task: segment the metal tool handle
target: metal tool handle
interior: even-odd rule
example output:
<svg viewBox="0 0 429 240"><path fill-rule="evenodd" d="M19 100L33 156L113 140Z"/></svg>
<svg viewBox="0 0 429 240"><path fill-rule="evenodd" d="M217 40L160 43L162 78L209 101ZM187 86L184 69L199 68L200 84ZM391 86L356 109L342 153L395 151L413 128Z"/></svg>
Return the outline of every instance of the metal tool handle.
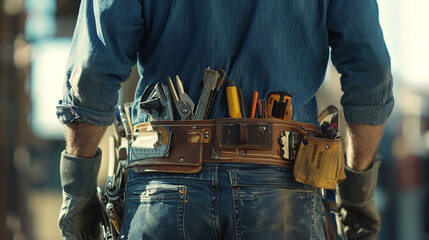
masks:
<svg viewBox="0 0 429 240"><path fill-rule="evenodd" d="M215 88L216 90L218 86L218 80L220 75L218 71L211 70L208 67L205 71L203 78L203 87L198 104L196 109L195 118L198 119L203 119L207 117L208 113L208 109L210 108L211 100L214 96L215 92Z"/></svg>
<svg viewBox="0 0 429 240"><path fill-rule="evenodd" d="M192 100L184 91L183 85L179 77L177 75L176 77L176 81L178 86L179 96L177 93L173 83L170 76L168 76L167 79L172 96L175 104L176 108L180 115L182 120L191 120L195 119L194 112L193 114L194 106L195 106Z"/></svg>

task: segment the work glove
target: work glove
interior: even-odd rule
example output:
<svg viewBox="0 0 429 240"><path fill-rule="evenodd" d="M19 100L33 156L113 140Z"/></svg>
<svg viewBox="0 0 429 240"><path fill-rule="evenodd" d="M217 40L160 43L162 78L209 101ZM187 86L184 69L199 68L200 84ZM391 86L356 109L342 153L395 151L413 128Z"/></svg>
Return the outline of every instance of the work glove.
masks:
<svg viewBox="0 0 429 240"><path fill-rule="evenodd" d="M345 226L346 235L348 240L376 240L381 224L380 217L375 207L375 192L377 181L378 170L381 162L379 158L377 157L370 168L364 171L356 171L346 166L345 172L347 177L345 181L339 184L339 193L341 200L341 204L344 217L343 222Z"/></svg>
<svg viewBox="0 0 429 240"><path fill-rule="evenodd" d="M100 239L101 206L96 193L98 172L99 172L101 161L101 150L98 149L94 158L81 158L67 154L64 150L61 155L60 171L62 190L63 201L59 217L59 224L63 238L66 240L85 240Z"/></svg>

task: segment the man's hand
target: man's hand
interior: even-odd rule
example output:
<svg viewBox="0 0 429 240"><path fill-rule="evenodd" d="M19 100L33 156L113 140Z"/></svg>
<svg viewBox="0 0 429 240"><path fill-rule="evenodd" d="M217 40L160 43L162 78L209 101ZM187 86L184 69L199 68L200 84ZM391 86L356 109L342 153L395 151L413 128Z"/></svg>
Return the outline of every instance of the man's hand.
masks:
<svg viewBox="0 0 429 240"><path fill-rule="evenodd" d="M355 124L351 123L347 125L349 126L347 140L347 165L353 169L358 171L362 171L370 168L376 155L378 147L382 137L385 124L379 126L375 126L363 124Z"/></svg>
<svg viewBox="0 0 429 240"><path fill-rule="evenodd" d="M83 158L93 158L97 150L97 147L103 135L107 128L106 126L96 126L92 124L86 123L73 123L66 125L66 153L75 156Z"/></svg>

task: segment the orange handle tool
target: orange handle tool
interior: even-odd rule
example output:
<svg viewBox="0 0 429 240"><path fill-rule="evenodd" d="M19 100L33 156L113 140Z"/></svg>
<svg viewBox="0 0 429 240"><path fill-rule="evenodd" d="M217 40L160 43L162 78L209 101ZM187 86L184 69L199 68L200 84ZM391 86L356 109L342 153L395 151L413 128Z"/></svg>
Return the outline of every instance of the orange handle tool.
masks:
<svg viewBox="0 0 429 240"><path fill-rule="evenodd" d="M250 118L254 118L256 110L257 103L258 99L258 93L259 92L255 91L254 92L253 98L251 111L250 116Z"/></svg>

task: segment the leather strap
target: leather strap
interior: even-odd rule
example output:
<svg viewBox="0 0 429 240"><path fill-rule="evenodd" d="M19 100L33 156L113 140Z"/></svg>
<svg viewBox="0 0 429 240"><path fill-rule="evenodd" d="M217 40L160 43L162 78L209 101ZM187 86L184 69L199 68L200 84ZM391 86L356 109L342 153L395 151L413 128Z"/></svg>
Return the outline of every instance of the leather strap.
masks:
<svg viewBox="0 0 429 240"><path fill-rule="evenodd" d="M202 141L203 143L202 155L203 161L210 162L231 162L274 165L283 166L293 166L293 160L281 158L281 145L278 140L281 132L286 131L298 133L298 146L302 140L304 135L310 133L313 135L320 135L321 127L311 124L292 121L287 121L279 119L258 118L250 119L246 118L236 119L226 118L224 119L194 120L176 121L156 121L148 123L136 124L135 129L149 125L153 127L159 127L168 126L172 132L173 136L175 131L180 131L180 132L196 130L204 133ZM240 143L238 146L230 147L227 145L222 145L219 138L223 137L225 140L225 136L220 136L222 133L222 127L224 122L229 123L226 125L237 124L239 132L237 137ZM251 143L252 139L249 137L254 133L249 133L251 125L261 126L265 131L269 131L264 137L269 135L271 146L267 147L265 143L260 146ZM179 151L186 151L186 147L184 149ZM170 146L173 148L176 146Z"/></svg>

